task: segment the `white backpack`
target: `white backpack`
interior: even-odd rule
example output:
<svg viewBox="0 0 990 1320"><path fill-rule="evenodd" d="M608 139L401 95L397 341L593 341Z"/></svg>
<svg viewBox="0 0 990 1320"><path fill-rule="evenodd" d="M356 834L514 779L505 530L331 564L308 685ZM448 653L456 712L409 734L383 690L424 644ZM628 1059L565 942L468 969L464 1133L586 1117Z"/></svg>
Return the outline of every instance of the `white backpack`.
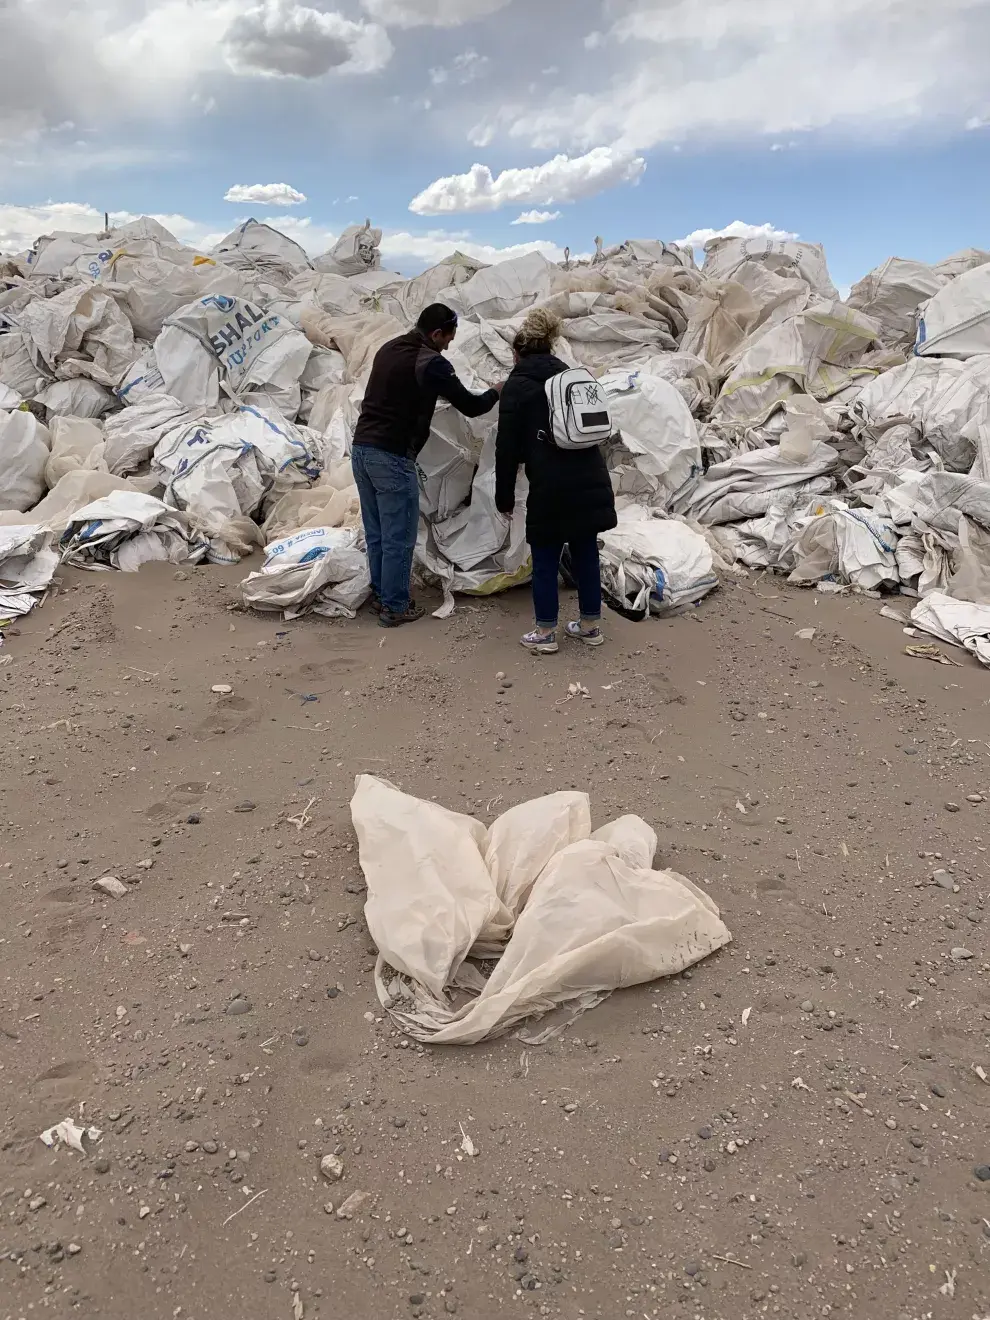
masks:
<svg viewBox="0 0 990 1320"><path fill-rule="evenodd" d="M597 446L611 437L612 427L607 398L601 385L587 369L581 367L566 370L550 378L545 385L550 417L550 438L562 450L575 450Z"/></svg>

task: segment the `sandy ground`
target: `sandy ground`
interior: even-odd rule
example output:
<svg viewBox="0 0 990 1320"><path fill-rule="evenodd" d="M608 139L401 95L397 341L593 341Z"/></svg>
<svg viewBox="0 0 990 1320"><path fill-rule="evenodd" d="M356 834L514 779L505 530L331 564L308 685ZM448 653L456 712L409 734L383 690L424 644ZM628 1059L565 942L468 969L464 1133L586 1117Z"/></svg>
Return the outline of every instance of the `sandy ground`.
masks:
<svg viewBox="0 0 990 1320"><path fill-rule="evenodd" d="M154 566L137 576L66 574L62 592L8 633L0 676L0 893L0 1317L56 1316L369 1320L442 1315L749 1320L756 1317L968 1320L990 1314L990 1180L990 1082L987 891L990 886L990 675L971 662L950 669L904 655L902 632L869 600L816 597L769 580L727 585L692 615L661 624L610 620L608 647L535 661L516 646L528 613L525 592L386 634L370 620L285 624L232 609L235 573ZM731 946L684 976L615 995L545 1047L526 1047L512 1036L474 1049L426 1050L396 1035L378 1007L348 800L358 771L381 773L410 791L483 816L550 789L588 789L597 823L620 811L640 812L660 833L660 860L709 887L735 937ZM87 1156L44 1148L41 1129L80 1112L105 1134ZM131 886L120 900L93 893L92 882L110 873ZM320 1157L336 1151L345 1166L340 1184L320 1178ZM355 1191L368 1197L349 1220L336 1212ZM563 702L575 679L592 699Z"/></svg>

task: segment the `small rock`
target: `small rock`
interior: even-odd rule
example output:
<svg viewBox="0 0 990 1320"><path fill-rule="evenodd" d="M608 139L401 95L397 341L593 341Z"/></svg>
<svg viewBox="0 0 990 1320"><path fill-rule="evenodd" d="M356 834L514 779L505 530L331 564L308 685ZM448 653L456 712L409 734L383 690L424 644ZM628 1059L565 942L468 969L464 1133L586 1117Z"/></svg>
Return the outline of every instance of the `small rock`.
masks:
<svg viewBox="0 0 990 1320"><path fill-rule="evenodd" d="M810 1014L814 1011L814 1003L810 1000L804 1000L800 1006L802 1012Z"/></svg>
<svg viewBox="0 0 990 1320"><path fill-rule="evenodd" d="M151 1214L151 1210L148 1206L142 1205L139 1210L139 1219L143 1220Z"/></svg>
<svg viewBox="0 0 990 1320"><path fill-rule="evenodd" d="M348 1220L352 1219L354 1215L369 1198L369 1194L359 1191L352 1193L336 1211L336 1216L338 1220Z"/></svg>
<svg viewBox="0 0 990 1320"><path fill-rule="evenodd" d="M930 1086L930 1090L933 1095L939 1098L945 1098L947 1093L944 1087L938 1083L932 1083Z"/></svg>
<svg viewBox="0 0 990 1320"><path fill-rule="evenodd" d="M211 687L211 693L218 695L230 695L233 691L233 687L228 684L216 684Z"/></svg>
<svg viewBox="0 0 990 1320"><path fill-rule="evenodd" d="M985 801L985 797L979 793L974 793L967 795L966 800L972 804L980 804Z"/></svg>
<svg viewBox="0 0 990 1320"><path fill-rule="evenodd" d="M294 1043L299 1047L304 1047L308 1045L309 1041L309 1036L304 1032L298 1032L294 1037Z"/></svg>
<svg viewBox="0 0 990 1320"><path fill-rule="evenodd" d="M985 1182L990 1182L990 1164L979 1166L977 1166L974 1170L975 1177L980 1181Z"/></svg>
<svg viewBox="0 0 990 1320"><path fill-rule="evenodd" d="M105 1175L109 1173L110 1169L110 1160L102 1158L94 1162L94 1170L99 1175Z"/></svg>
<svg viewBox="0 0 990 1320"><path fill-rule="evenodd" d="M213 1155L217 1154L219 1149L218 1143L212 1140L203 1141L203 1149L205 1153Z"/></svg>
<svg viewBox="0 0 990 1320"><path fill-rule="evenodd" d="M101 892L113 898L121 898L128 894L129 890L127 885L122 882L116 877L108 875L95 881L91 887L96 891Z"/></svg>
<svg viewBox="0 0 990 1320"><path fill-rule="evenodd" d="M66 1246L67 1253L71 1256L75 1256L81 1253L82 1249L81 1245L75 1242L71 1242Z"/></svg>
<svg viewBox="0 0 990 1320"><path fill-rule="evenodd" d="M320 1165L320 1170L323 1177L330 1182L337 1182L342 1179L344 1172L344 1167L342 1162L336 1155L328 1154L322 1158Z"/></svg>
<svg viewBox="0 0 990 1320"><path fill-rule="evenodd" d="M253 1007L249 1000L241 997L237 997L228 1004L226 1011L227 1015L243 1015L251 1012Z"/></svg>
<svg viewBox="0 0 990 1320"><path fill-rule="evenodd" d="M946 802L944 805L944 811L951 813L957 813L960 811L960 807L957 803L951 802Z"/></svg>
<svg viewBox="0 0 990 1320"><path fill-rule="evenodd" d="M197 825L201 824L201 815L198 813L192 813L186 817L186 823L192 825Z"/></svg>
<svg viewBox="0 0 990 1320"><path fill-rule="evenodd" d="M932 881L941 888L950 891L954 888L954 883L950 874L944 869L936 869L932 874Z"/></svg>
<svg viewBox="0 0 990 1320"><path fill-rule="evenodd" d="M576 1112L579 1107L577 1103L573 1102L568 1102L562 1106L563 1110L566 1114L572 1114Z"/></svg>
<svg viewBox="0 0 990 1320"><path fill-rule="evenodd" d="M697 1135L702 1140L706 1141L712 1139L713 1133L713 1129L709 1126L705 1125L698 1129Z"/></svg>
<svg viewBox="0 0 990 1320"><path fill-rule="evenodd" d="M975 955L970 951L964 947L953 947L950 953L951 958L956 961L964 961L972 959Z"/></svg>
<svg viewBox="0 0 990 1320"><path fill-rule="evenodd" d="M247 813L256 810L256 805L253 801L247 800L238 804L234 808L234 812Z"/></svg>

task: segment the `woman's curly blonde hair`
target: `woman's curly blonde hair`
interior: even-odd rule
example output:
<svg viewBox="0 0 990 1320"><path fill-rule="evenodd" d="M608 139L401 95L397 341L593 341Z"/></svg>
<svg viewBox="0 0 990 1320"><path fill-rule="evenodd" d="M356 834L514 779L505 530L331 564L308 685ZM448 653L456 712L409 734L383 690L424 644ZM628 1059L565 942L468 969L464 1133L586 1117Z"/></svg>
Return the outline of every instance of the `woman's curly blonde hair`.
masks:
<svg viewBox="0 0 990 1320"><path fill-rule="evenodd" d="M554 342L560 337L563 326L561 318L548 307L534 309L528 313L522 325L513 340L512 347L521 356L539 353L551 353Z"/></svg>

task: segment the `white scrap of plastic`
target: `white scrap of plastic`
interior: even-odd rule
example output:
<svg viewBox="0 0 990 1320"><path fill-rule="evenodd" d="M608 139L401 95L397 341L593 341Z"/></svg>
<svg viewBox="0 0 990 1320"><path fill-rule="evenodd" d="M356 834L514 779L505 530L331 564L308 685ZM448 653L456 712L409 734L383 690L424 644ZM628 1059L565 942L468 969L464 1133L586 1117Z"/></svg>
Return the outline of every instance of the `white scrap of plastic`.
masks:
<svg viewBox="0 0 990 1320"><path fill-rule="evenodd" d="M88 1153L83 1142L84 1137L91 1142L97 1142L102 1136L101 1130L95 1127L81 1128L69 1117L41 1133L40 1138L47 1147L54 1148L62 1144L84 1155Z"/></svg>

